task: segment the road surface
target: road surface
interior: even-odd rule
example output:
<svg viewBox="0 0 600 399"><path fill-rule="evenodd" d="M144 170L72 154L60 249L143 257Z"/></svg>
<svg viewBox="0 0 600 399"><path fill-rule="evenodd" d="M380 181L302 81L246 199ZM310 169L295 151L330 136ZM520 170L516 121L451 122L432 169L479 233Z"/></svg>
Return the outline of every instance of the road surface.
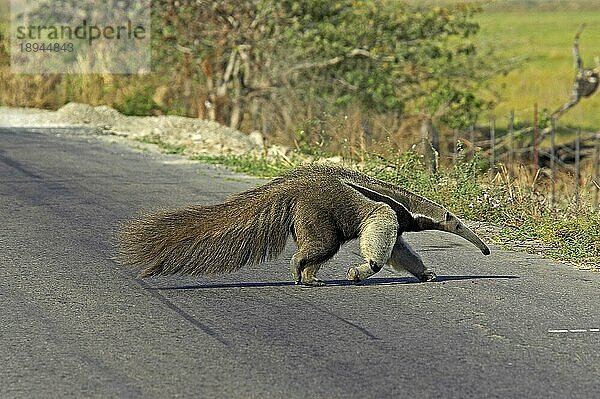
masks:
<svg viewBox="0 0 600 399"><path fill-rule="evenodd" d="M112 240L119 223L145 209L220 201L229 193L259 184L258 180L233 174L217 167L183 162L180 158L136 150L66 129L37 131L0 128L0 338L0 398L103 397L136 398L194 397L205 398L534 398L597 397L600 393L600 273L585 271L523 253L504 252L495 248L488 257L459 237L439 232L409 234L408 239L440 278L436 283L417 283L415 279L385 270L358 287L343 281L347 267L360 261L356 244L348 244L320 273L330 285L316 289L291 285L287 264L294 249L291 243L280 259L228 275L205 277L164 277L141 280L114 262Z"/></svg>

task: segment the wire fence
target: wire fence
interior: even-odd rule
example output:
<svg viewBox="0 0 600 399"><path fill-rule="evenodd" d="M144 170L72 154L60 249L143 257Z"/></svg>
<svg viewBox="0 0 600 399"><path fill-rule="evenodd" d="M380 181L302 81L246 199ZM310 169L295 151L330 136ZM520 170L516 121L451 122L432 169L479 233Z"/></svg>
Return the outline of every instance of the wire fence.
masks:
<svg viewBox="0 0 600 399"><path fill-rule="evenodd" d="M559 125L557 119L551 119L546 127L540 129L539 116L537 105L533 107L533 124L515 123L515 112L511 111L507 117L505 132L497 135L496 118L491 118L486 126L472 126L463 131L455 130L451 142L445 148L452 148L451 153L446 155L455 165L460 157L460 142L466 142L475 149L479 149L489 158L490 170L490 178L494 178L503 165L507 171L523 167L528 168L536 178L542 174L549 177L549 182L539 189L546 189L551 202L554 206L559 198L570 197L578 209L583 205L587 205L591 195L591 205L595 211L600 211L600 132L583 131ZM586 193L586 203L582 204L582 193ZM559 130L562 143L557 143ZM561 182L560 187L556 186L560 177ZM565 185L565 179L572 181Z"/></svg>

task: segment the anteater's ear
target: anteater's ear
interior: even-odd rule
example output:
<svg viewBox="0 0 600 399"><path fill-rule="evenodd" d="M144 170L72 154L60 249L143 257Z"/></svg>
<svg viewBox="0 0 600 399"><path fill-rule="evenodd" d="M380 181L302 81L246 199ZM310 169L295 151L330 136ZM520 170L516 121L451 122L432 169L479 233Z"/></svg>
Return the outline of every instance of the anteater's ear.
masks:
<svg viewBox="0 0 600 399"><path fill-rule="evenodd" d="M391 207L396 213L399 219L401 218L405 221L411 221L414 219L414 215L402 204L389 196L380 193L376 191L371 189L349 181L344 181L344 183L360 193L361 194L370 199L377 202L381 202L385 203Z"/></svg>

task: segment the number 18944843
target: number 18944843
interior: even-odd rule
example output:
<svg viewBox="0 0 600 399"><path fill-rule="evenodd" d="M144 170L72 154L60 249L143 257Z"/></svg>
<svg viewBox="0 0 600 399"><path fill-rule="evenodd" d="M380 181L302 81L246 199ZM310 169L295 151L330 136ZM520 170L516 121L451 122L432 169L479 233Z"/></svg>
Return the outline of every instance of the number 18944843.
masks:
<svg viewBox="0 0 600 399"><path fill-rule="evenodd" d="M59 42L51 43L25 42L20 42L20 51L23 52L74 52L74 44L71 42L57 43Z"/></svg>

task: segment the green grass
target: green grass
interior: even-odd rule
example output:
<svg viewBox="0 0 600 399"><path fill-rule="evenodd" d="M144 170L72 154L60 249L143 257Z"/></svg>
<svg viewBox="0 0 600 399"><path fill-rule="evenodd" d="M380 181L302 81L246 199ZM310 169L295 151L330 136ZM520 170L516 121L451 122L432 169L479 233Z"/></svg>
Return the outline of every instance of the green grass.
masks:
<svg viewBox="0 0 600 399"><path fill-rule="evenodd" d="M237 156L229 155L216 156L212 155L194 155L189 159L211 164L216 164L223 165L236 172L243 173L259 177L272 177L277 176L292 168L294 165L282 160L271 160L264 157L257 157L249 155L241 155Z"/></svg>
<svg viewBox="0 0 600 399"><path fill-rule="evenodd" d="M594 57L600 57L600 14L600 10L572 11L541 11L533 9L510 12L502 12L488 11L478 15L476 19L480 25L479 41L482 46L496 48L499 54L507 58L515 58L521 61L521 66L507 75L494 79L493 88L499 93L501 100L494 112L500 126L506 125L506 117L511 110L515 110L517 121L533 120L533 104L538 103L539 110L547 109L553 111L568 101L575 71L572 56L573 38L580 24L585 23L586 27L580 38L580 53L586 68L595 66ZM560 124L576 126L586 129L595 130L600 128L600 115L597 111L600 106L600 91L588 98L584 99L561 118Z"/></svg>
<svg viewBox="0 0 600 399"><path fill-rule="evenodd" d="M550 214L540 221L529 220L520 227L521 233L527 239L533 238L553 246L548 255L561 260L573 261L580 264L584 264L600 266L600 234L599 230L600 222L600 216L591 214L587 217L560 218L552 217ZM514 235L509 234L504 236L508 240L512 239Z"/></svg>
<svg viewBox="0 0 600 399"><path fill-rule="evenodd" d="M134 139L137 141L146 144L150 144L155 145L159 148L162 153L169 154L181 154L185 151L186 145L175 145L167 142L163 140L158 136L153 135L149 135Z"/></svg>

